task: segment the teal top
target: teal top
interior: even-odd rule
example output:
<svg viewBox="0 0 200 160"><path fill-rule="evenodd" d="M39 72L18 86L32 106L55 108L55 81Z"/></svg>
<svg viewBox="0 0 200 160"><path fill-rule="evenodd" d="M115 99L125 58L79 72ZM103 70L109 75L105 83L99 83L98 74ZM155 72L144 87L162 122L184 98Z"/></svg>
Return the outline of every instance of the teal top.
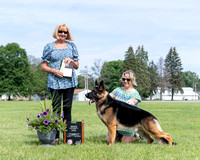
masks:
<svg viewBox="0 0 200 160"><path fill-rule="evenodd" d="M113 94L115 97L115 99L125 102L128 102L129 99L137 99L138 101L138 103L136 104L132 106L135 107L136 107L139 102L140 103L141 102L141 98L137 90L135 89L130 90L132 91L124 91L124 87L119 87L115 89L110 93ZM125 136L133 136L133 135L137 136L136 132L134 130L124 129L117 129L117 132L122 135Z"/></svg>
<svg viewBox="0 0 200 160"><path fill-rule="evenodd" d="M130 99L137 99L138 101L139 102L135 105L137 106L137 104L141 102L141 98L137 90L133 88L131 91L124 91L124 87L119 87L115 89L110 93L113 94L115 97L115 99L125 102L126 102Z"/></svg>

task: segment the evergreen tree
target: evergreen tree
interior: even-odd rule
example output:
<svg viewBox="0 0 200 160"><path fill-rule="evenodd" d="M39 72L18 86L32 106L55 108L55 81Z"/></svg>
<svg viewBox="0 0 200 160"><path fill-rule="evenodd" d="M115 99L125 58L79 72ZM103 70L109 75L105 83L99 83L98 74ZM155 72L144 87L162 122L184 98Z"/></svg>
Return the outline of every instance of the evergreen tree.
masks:
<svg viewBox="0 0 200 160"><path fill-rule="evenodd" d="M157 89L159 85L159 79L158 68L154 63L152 60L149 64L150 79L151 80L150 83L150 100L152 100L152 98L153 94L157 92Z"/></svg>
<svg viewBox="0 0 200 160"><path fill-rule="evenodd" d="M183 85L183 77L182 70L183 70L182 66L181 59L180 59L175 47L173 48L171 47L169 52L166 57L165 62L165 69L166 73L167 81L169 85L167 87L169 91L170 91L172 95L171 100L173 100L174 94L175 93L179 91L182 93L183 93L182 87Z"/></svg>
<svg viewBox="0 0 200 160"><path fill-rule="evenodd" d="M150 74L148 68L148 52L144 51L144 48L139 46L135 54L133 48L130 46L126 52L125 56L125 60L123 62L121 71L122 73L127 70L133 70L136 75L136 77L137 87L135 87L138 91L142 97L147 97L149 96L150 88Z"/></svg>
<svg viewBox="0 0 200 160"><path fill-rule="evenodd" d="M145 98L149 96L150 90L150 73L148 69L148 52L144 51L143 45L141 48L140 45L136 51L136 55L135 53L137 62L136 72L135 70L136 74L136 75L138 86L137 88L139 92L142 96L142 97L146 97Z"/></svg>
<svg viewBox="0 0 200 160"><path fill-rule="evenodd" d="M125 58L121 67L121 75L124 71L129 70L133 70L136 74L137 66L137 61L135 56L134 51L131 45L125 53Z"/></svg>

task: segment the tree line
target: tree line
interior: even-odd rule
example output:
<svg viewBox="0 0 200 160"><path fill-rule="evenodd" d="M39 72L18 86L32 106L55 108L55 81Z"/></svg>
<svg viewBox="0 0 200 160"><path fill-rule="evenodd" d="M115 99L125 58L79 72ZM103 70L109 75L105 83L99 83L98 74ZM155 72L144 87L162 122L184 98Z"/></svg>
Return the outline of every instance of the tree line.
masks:
<svg viewBox="0 0 200 160"><path fill-rule="evenodd" d="M136 75L137 86L135 87L139 92L143 99L144 98L150 97L151 100L153 96L158 90L160 87L160 98L162 101L162 94L167 90L172 94L171 100L173 100L174 94L179 91L183 93L182 87L191 87L195 89L195 91L200 91L200 80L198 76L195 72L188 71L184 72L183 71L182 63L178 53L177 52L176 47L171 47L165 58L160 57L156 65L154 61L149 61L148 54L145 50L143 46L138 46L135 52L132 46L130 46L125 53L124 60L111 61L107 62L103 62L101 66L101 59L95 61L94 64L95 67L92 67L89 76L89 88L92 88L94 84L94 79L100 79L104 80L106 85L106 89L110 92L117 87L123 85L120 79L124 71L129 70L133 70ZM86 73L85 69L79 77L79 81L80 79L83 83ZM79 83L79 87L84 88L84 84Z"/></svg>
<svg viewBox="0 0 200 160"><path fill-rule="evenodd" d="M181 87L194 87L197 91L200 87L200 80L196 73L190 71L182 72L183 70L181 60L179 56L175 47L171 47L165 59L161 57L156 65L154 61L149 61L148 52L144 50L144 46L139 46L135 51L131 45L125 53L124 60L121 60L104 62L100 59L95 61L92 67L88 70L87 68L81 71L78 77L78 84L77 88L85 88L86 80L86 76L89 89L93 88L95 79L101 79L105 81L106 88L110 93L115 87L122 86L122 82L120 80L122 73L127 70L133 70L136 75L137 86L135 87L143 98L152 97L157 91L158 86L161 90L161 97L162 99L162 94L166 89L172 93L172 101L173 99L173 95L178 91L183 91ZM16 96L23 96L27 97L36 94L40 96L48 95L47 88L47 73L41 71L41 63L40 58L36 58L30 55L28 57L25 49L20 48L19 44L15 43L9 43L5 46L1 45L0 48L0 95L5 94L5 93L10 97L11 95Z"/></svg>

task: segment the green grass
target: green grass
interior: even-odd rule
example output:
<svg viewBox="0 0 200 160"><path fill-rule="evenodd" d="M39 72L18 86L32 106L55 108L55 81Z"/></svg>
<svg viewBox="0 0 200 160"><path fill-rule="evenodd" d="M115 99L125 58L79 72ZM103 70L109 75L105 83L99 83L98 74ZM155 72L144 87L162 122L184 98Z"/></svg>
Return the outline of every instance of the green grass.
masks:
<svg viewBox="0 0 200 160"><path fill-rule="evenodd" d="M115 143L111 148L107 144L105 138L107 134L107 129L103 123L101 122L96 113L96 109L94 104L89 106L87 102L73 102L72 118L74 122L84 120L85 124L84 127L85 137L85 141L83 145L78 145L72 146L68 144L61 144L54 147L46 147L40 146L40 143L37 137L36 131L31 131L26 127L27 123L26 119L29 115L38 111L38 102L16 101L0 101L0 160L24 160L28 159L33 160L37 159L42 160L66 159L68 160L72 159L99 160L105 159L112 160L152 160L196 160L200 159L200 103L173 103L147 102L139 104L139 107L151 112L157 117L164 131L171 134L173 140L179 144L175 146L171 146L153 143L154 144L148 144L144 141L138 139L136 142L127 144L121 143Z"/></svg>

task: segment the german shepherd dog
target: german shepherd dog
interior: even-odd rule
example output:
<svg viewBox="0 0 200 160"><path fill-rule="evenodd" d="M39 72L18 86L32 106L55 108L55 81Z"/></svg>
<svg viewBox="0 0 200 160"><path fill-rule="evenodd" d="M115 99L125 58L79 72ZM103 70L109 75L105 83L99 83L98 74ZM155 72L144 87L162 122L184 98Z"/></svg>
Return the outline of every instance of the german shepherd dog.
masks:
<svg viewBox="0 0 200 160"><path fill-rule="evenodd" d="M90 98L89 104L96 102L96 107L97 113L99 117L107 127L109 132L110 141L109 144L110 146L114 143L116 134L116 129L128 129L137 130L140 136L144 137L148 142L148 143L152 143L154 141L152 137L156 139L159 143L163 143L171 145L174 144L172 141L170 134L164 133L161 128L158 121L155 116L154 116L150 113L146 111L136 107L134 107L124 102L113 99L105 89L104 83L102 80L99 85L97 81L95 83L95 87L93 88L91 92L90 92L85 95L89 100Z"/></svg>

